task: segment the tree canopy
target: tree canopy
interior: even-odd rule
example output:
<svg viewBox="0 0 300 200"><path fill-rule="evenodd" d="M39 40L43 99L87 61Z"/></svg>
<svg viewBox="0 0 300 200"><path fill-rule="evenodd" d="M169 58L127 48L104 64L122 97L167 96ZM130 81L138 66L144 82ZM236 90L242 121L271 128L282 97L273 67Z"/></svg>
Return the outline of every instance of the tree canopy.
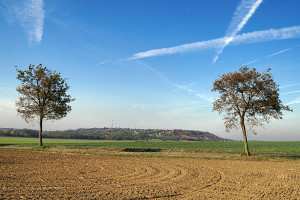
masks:
<svg viewBox="0 0 300 200"><path fill-rule="evenodd" d="M275 83L272 75L270 72L270 68L261 73L257 72L255 68L250 69L246 66L240 67L238 72L232 72L220 75L218 79L214 81L212 91L219 92L221 96L213 102L213 111L218 111L220 114L224 112L224 120L226 131L230 131L232 129L237 129L240 125L242 129L244 138L246 155L250 155L247 143L246 126L252 131L254 132L254 127L263 125L264 122L268 123L273 118L282 120L283 110L292 111L288 106L284 106L279 98L279 86Z"/></svg>
<svg viewBox="0 0 300 200"><path fill-rule="evenodd" d="M44 119L49 120L56 120L60 119L64 117L71 111L71 107L69 103L74 100L71 96L66 93L69 88L66 82L66 79L62 78L61 77L60 73L54 72L45 67L41 64L37 66L31 65L30 64L27 70L21 70L16 68L17 72L18 72L17 79L21 81L21 85L17 87L17 91L19 92L20 96L16 103L17 111L26 122L28 122L36 118L40 119L40 140L39 144L42 145L42 124Z"/></svg>

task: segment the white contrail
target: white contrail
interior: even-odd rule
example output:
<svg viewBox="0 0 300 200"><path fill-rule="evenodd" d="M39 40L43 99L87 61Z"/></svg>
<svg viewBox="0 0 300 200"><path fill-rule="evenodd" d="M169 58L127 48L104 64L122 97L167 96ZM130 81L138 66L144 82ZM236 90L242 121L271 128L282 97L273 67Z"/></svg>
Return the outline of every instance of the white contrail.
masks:
<svg viewBox="0 0 300 200"><path fill-rule="evenodd" d="M226 46L230 43L246 24L248 20L252 17L256 10L262 2L262 0L242 0L241 4L238 6L233 18L226 33L225 38L226 38L223 44L218 50L217 54L214 59L213 62L215 63L219 57L219 56L223 51Z"/></svg>
<svg viewBox="0 0 300 200"><path fill-rule="evenodd" d="M299 93L300 91L300 90L296 90L298 91L294 91L282 93L279 95L291 94L295 93Z"/></svg>
<svg viewBox="0 0 300 200"><path fill-rule="evenodd" d="M110 60L106 60L101 62L97 64L97 66L102 65L103 65L112 61L112 59L108 59Z"/></svg>
<svg viewBox="0 0 300 200"><path fill-rule="evenodd" d="M280 88L284 88L289 87L296 86L300 85L300 83L295 83L297 84L292 84L279 87Z"/></svg>
<svg viewBox="0 0 300 200"><path fill-rule="evenodd" d="M173 86L175 85L174 83L169 80L166 76L153 68L143 62L139 61L137 63L144 66L146 68L154 73L160 77L169 84Z"/></svg>
<svg viewBox="0 0 300 200"><path fill-rule="evenodd" d="M138 61L139 64L142 65L160 77L166 82L170 85L178 89L179 89L183 90L200 98L206 100L210 102L212 102L212 98L205 96L207 95L200 94L195 91L191 89L186 86L180 85L171 81L170 79L163 74L155 69L148 65L143 62Z"/></svg>
<svg viewBox="0 0 300 200"><path fill-rule="evenodd" d="M296 47L290 47L292 48L285 49L280 51L264 57L254 60L243 65L248 65L264 59L267 58L280 54L290 50Z"/></svg>
<svg viewBox="0 0 300 200"><path fill-rule="evenodd" d="M15 102L9 99L3 99L1 100L0 101L0 110L6 110L6 109L8 110L15 109Z"/></svg>
<svg viewBox="0 0 300 200"><path fill-rule="evenodd" d="M131 57L127 59L129 60L138 59L147 57L151 57L165 55L172 54L190 52L188 51L202 50L215 48L219 46L223 43L224 39L225 38L218 38L220 39L215 39L204 41L187 44L185 44L173 47L167 48L156 49L138 53L135 54Z"/></svg>
<svg viewBox="0 0 300 200"><path fill-rule="evenodd" d="M300 97L299 97L295 99L286 104L286 105L299 104L300 104Z"/></svg>
<svg viewBox="0 0 300 200"><path fill-rule="evenodd" d="M248 33L244 33L236 36L234 40L231 42L231 46L232 45L249 44L254 43L265 42L270 41L287 39L298 38L300 37L300 26L292 26L294 27L290 27L278 29L272 29L261 31L256 31Z"/></svg>
<svg viewBox="0 0 300 200"><path fill-rule="evenodd" d="M236 36L230 43L229 45L232 46L255 43L270 41L287 39L300 38L300 26L295 26L291 27L277 29L272 29L260 31L256 31L248 33L244 33ZM181 45L168 48L164 48L151 50L137 53L133 54L134 55L126 60L131 60L157 56L167 55L179 53L183 53L192 51L201 50L212 49L221 47L226 39L224 38L215 39L204 41Z"/></svg>
<svg viewBox="0 0 300 200"><path fill-rule="evenodd" d="M22 5L17 5L19 6L14 7L14 13L19 21L21 25L28 34L30 44L34 41L38 43L40 43L42 39L44 22L45 14L44 8L44 4L43 0L25 0Z"/></svg>

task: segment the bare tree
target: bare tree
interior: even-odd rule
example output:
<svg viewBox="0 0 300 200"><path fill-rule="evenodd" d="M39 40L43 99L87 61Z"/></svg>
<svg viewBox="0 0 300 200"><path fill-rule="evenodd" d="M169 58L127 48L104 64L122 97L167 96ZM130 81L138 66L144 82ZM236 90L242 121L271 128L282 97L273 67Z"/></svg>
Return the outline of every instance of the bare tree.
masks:
<svg viewBox="0 0 300 200"><path fill-rule="evenodd" d="M20 70L16 68L17 72L18 72L17 79L21 81L21 85L16 88L20 95L19 99L16 103L17 111L26 122L28 122L38 117L40 127L39 132L39 146L43 145L42 140L42 136L43 120L57 120L62 118L66 116L71 110L71 106L67 104L74 100L71 96L66 93L69 88L66 82L66 79L61 78L60 73L50 71L41 64L35 67L34 65L29 65L28 70Z"/></svg>
<svg viewBox="0 0 300 200"><path fill-rule="evenodd" d="M218 111L220 114L224 112L225 114L223 119L225 124L226 130L228 132L232 129L237 129L240 124L243 134L245 150L246 155L250 156L247 140L246 125L251 131L255 133L253 129L254 126L261 126L264 122L268 123L271 118L282 119L282 110L292 111L288 106L284 106L279 98L279 86L274 82L272 74L270 72L270 68L262 73L257 72L255 68L250 70L247 66L240 67L238 72L229 73L220 75L218 79L214 81L212 91L216 91L220 93L221 97L213 102L213 111Z"/></svg>

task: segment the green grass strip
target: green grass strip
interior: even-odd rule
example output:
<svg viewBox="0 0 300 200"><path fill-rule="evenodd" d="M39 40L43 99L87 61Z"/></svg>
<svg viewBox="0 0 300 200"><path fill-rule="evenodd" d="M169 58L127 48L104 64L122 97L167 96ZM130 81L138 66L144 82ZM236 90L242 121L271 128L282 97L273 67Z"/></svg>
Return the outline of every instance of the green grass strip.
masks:
<svg viewBox="0 0 300 200"><path fill-rule="evenodd" d="M86 147L112 148L125 149L148 149L171 150L184 150L207 151L215 151L238 152L244 152L244 147L243 142L238 141L236 142L171 142L137 141L102 141L92 140L50 139L44 138L43 141L44 145L53 146L63 146ZM300 154L300 141L290 142L280 142L258 141L250 141L249 144L250 152L275 153L279 153ZM3 137L0 137L0 146L17 145L31 146L35 146L39 143L37 138Z"/></svg>

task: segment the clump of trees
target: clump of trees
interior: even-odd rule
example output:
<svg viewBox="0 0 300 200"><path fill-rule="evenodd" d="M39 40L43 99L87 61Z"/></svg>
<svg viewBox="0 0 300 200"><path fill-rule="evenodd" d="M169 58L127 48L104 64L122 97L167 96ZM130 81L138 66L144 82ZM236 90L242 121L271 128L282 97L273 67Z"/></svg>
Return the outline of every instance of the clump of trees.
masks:
<svg viewBox="0 0 300 200"><path fill-rule="evenodd" d="M39 133L37 130L27 129L23 128L25 129L20 129L4 128L0 128L0 136L6 136L23 137L30 137L34 138L38 137Z"/></svg>
<svg viewBox="0 0 300 200"><path fill-rule="evenodd" d="M255 68L250 69L246 66L240 67L238 72L232 72L220 75L218 79L214 81L212 91L220 93L220 97L213 102L213 111L218 111L220 114L224 112L224 120L226 131L230 131L232 129L236 129L240 126L242 130L243 134L245 150L246 155L250 156L247 140L247 135L246 126L250 131L254 132L253 127L263 125L264 122L268 123L273 118L278 119L282 119L283 111L292 111L288 106L284 106L279 98L279 86L275 83L272 75L270 72L270 68L261 73L257 72Z"/></svg>
<svg viewBox="0 0 300 200"><path fill-rule="evenodd" d="M31 65L30 64L27 70L21 70L16 67L17 73L18 71L17 78L21 83L16 89L20 96L16 103L17 111L22 118L27 122L37 119L39 120L39 145L42 146L42 136L43 120L58 120L66 116L71 110L70 102L74 101L72 97L66 93L69 88L66 82L66 79L61 77L60 73L55 72L57 71L52 71L45 67L41 64L37 66Z"/></svg>

